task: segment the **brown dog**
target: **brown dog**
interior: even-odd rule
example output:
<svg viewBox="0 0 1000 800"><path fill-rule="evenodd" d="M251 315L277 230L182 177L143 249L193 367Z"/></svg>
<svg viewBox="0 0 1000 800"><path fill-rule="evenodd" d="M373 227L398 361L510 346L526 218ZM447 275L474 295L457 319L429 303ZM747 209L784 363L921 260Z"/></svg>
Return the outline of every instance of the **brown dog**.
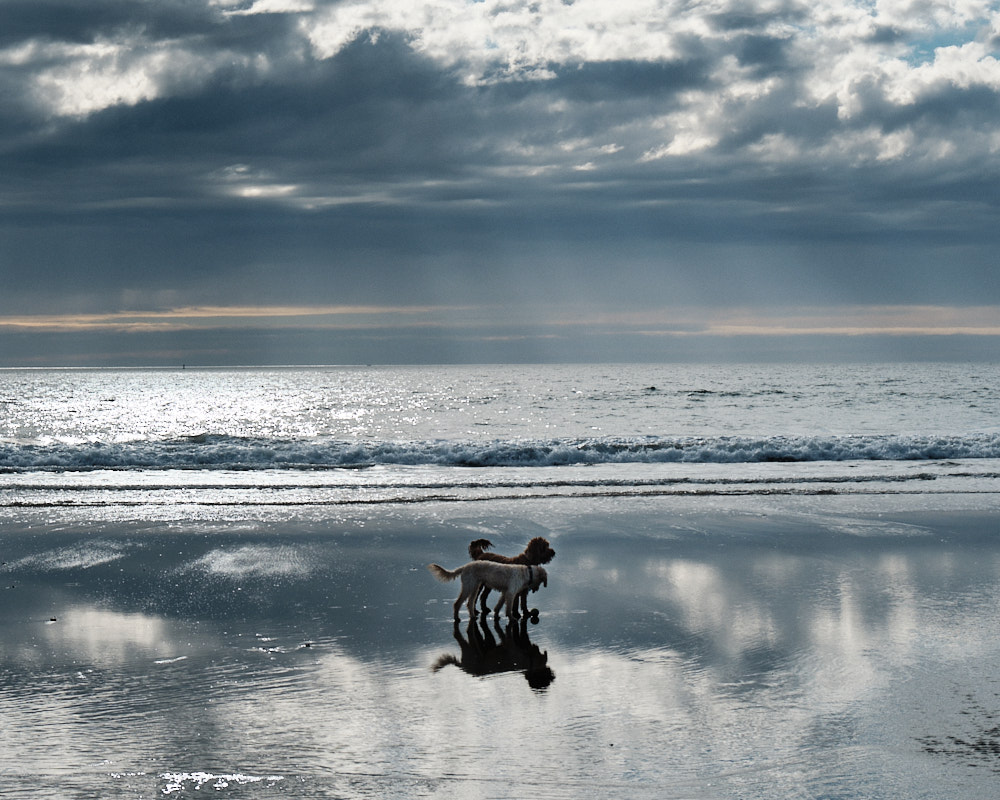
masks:
<svg viewBox="0 0 1000 800"><path fill-rule="evenodd" d="M482 560L502 563L528 565L539 565L549 563L556 554L544 537L534 537L520 554L510 557L488 551L493 545L488 539L478 539L471 542L469 546L469 556L475 560ZM483 612L488 610L487 598L491 588L484 586L481 593L481 608ZM527 616L527 591L523 591L520 597L520 602L523 613Z"/></svg>
<svg viewBox="0 0 1000 800"><path fill-rule="evenodd" d="M463 601L467 603L470 619L475 618L475 603L480 587L487 587L502 592L502 598L494 610L494 615L498 617L501 606L506 604L506 614L508 618L517 617L517 600L520 595L529 591L537 591L540 586L547 586L547 575L543 567L506 564L487 561L473 561L452 571L446 569L436 564L431 564L427 567L438 581L445 582L461 577L461 591L454 605L454 618L458 621L460 607Z"/></svg>

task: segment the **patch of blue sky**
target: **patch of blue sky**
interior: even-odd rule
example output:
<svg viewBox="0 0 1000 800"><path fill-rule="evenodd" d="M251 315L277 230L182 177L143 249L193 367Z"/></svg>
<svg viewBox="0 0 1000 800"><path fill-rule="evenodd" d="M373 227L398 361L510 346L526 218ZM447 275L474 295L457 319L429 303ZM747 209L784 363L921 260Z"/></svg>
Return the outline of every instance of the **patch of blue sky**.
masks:
<svg viewBox="0 0 1000 800"><path fill-rule="evenodd" d="M903 57L906 62L912 66L918 66L931 63L935 60L937 51L944 48L953 47L961 47L980 39L983 30L979 20L960 27L936 29L932 31L921 31L919 35L909 40L907 49ZM993 55L1000 56L1000 51L995 51Z"/></svg>

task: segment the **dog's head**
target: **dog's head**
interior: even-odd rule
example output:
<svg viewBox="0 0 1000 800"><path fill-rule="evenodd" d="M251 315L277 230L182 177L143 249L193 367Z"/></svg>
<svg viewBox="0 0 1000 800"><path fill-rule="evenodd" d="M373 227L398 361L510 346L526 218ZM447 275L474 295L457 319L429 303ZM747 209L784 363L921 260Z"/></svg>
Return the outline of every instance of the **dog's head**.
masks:
<svg viewBox="0 0 1000 800"><path fill-rule="evenodd" d="M535 564L542 564L549 563L555 555L555 551L550 546L548 541L542 537L536 537L530 540L525 550L525 553L530 563Z"/></svg>
<svg viewBox="0 0 1000 800"><path fill-rule="evenodd" d="M470 542L469 549L469 554L472 559L475 560L479 559L483 552L490 549L492 545L491 541L484 539L477 539Z"/></svg>
<svg viewBox="0 0 1000 800"><path fill-rule="evenodd" d="M535 592L542 586L547 587L547 574L543 567L537 567L533 569L533 578L530 587L531 591Z"/></svg>

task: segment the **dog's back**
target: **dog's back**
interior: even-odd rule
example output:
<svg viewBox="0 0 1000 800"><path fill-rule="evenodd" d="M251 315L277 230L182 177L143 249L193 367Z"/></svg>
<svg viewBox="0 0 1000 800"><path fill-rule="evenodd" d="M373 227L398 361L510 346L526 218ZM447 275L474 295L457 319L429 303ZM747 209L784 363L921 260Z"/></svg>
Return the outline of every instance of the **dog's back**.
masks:
<svg viewBox="0 0 1000 800"><path fill-rule="evenodd" d="M433 563L426 566L432 575L441 582L449 582L461 576L463 584L475 584L482 583L496 589L505 588L522 576L521 566L508 563L499 563L484 559L470 562L453 570L449 570Z"/></svg>
<svg viewBox="0 0 1000 800"><path fill-rule="evenodd" d="M469 552L471 557L476 560L490 561L499 563L529 565L545 564L552 560L555 554L548 541L542 537L534 537L522 552L514 556L508 556L486 551L491 545L490 541L483 539L475 540L469 544Z"/></svg>

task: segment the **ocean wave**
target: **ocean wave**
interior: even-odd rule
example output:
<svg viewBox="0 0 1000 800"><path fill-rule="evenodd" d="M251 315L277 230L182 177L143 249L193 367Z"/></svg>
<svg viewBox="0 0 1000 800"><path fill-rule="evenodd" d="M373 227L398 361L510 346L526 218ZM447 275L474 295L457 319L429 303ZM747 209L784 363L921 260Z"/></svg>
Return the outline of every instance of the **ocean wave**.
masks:
<svg viewBox="0 0 1000 800"><path fill-rule="evenodd" d="M250 438L204 434L181 439L120 442L60 443L0 442L0 470L7 472L112 469L220 469L233 470L362 468L381 464L474 467L517 467L628 463L742 463L852 461L902 461L1000 458L1000 434L953 436L877 436L873 435L798 437L599 437L582 439L462 441L376 441L350 442L323 438L294 440Z"/></svg>

